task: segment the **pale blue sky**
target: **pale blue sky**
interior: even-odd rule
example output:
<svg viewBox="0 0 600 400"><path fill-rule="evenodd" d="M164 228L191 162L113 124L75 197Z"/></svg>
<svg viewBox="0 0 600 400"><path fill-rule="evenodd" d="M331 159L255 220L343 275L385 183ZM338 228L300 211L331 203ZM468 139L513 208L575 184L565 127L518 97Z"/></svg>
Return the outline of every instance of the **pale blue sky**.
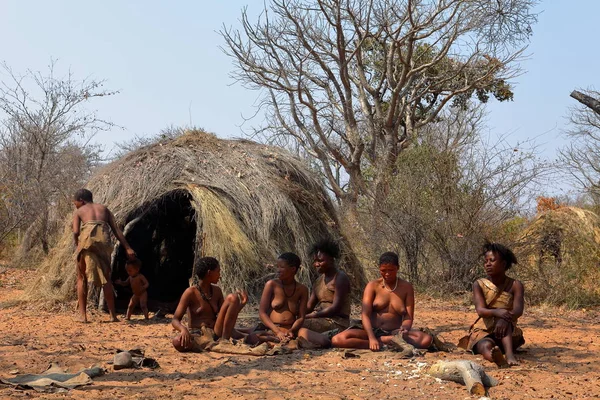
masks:
<svg viewBox="0 0 600 400"><path fill-rule="evenodd" d="M248 5L251 15L259 12L264 2L247 0L205 1L59 1L0 0L0 60L6 61L17 72L27 69L44 70L52 57L59 60L58 69L63 72L69 67L78 75L106 79L108 88L121 90L120 94L111 98L100 99L93 104L102 117L126 128L102 134L97 140L110 148L112 143L138 135L152 134L169 125L186 125L190 122L223 136L241 136L242 115L251 116L257 94L234 84L229 75L233 63L217 48L224 42L216 32L224 24L237 26L242 6ZM600 56L598 41L598 16L600 12L600 0L546 0L538 7L541 12L528 52L532 57L521 65L527 72L516 80L515 101L511 103L490 102L489 124L492 135L511 133L511 140L516 141L538 136L543 145L542 154L548 158L554 158L556 147L563 142L559 135L564 126L568 106L576 104L568 97L571 90L578 87L599 86Z"/></svg>

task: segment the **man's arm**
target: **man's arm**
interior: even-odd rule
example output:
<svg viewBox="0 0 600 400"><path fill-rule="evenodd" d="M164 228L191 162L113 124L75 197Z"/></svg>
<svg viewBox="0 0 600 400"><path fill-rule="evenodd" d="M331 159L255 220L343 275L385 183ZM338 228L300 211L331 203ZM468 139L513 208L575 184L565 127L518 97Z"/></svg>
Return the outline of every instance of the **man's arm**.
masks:
<svg viewBox="0 0 600 400"><path fill-rule="evenodd" d="M80 233L80 223L81 221L79 215L77 211L75 211L73 215L72 229L73 233L73 238L75 246L76 248L78 245L78 240Z"/></svg>
<svg viewBox="0 0 600 400"><path fill-rule="evenodd" d="M132 259L136 257L135 253L128 243L124 236L122 232L116 224L114 217L111 211L107 208L106 210L108 214L108 221L111 228L113 232L121 244L122 244L126 251L128 258Z"/></svg>

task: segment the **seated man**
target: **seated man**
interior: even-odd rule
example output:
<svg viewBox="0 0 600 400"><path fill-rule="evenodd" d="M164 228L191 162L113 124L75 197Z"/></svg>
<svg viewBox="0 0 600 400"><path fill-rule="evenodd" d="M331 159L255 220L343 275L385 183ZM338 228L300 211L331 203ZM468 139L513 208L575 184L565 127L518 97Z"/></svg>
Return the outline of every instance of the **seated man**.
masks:
<svg viewBox="0 0 600 400"><path fill-rule="evenodd" d="M179 333L173 340L173 345L180 352L198 350L194 346L193 335L200 333L200 329L204 327L213 329L216 337L227 339L245 339L246 336L234 328L239 312L248 301L246 292L239 292L231 294L224 298L222 291L216 284L220 277L220 264L214 257L202 257L197 262L196 268L197 284L185 290L182 296L173 317L172 325ZM189 329L183 325L181 321L187 310L189 322Z"/></svg>
<svg viewBox="0 0 600 400"><path fill-rule="evenodd" d="M462 338L459 346L480 354L487 360L495 363L500 367L519 365L513 351L525 343L521 329L517 327L517 319L523 314L524 306L524 288L522 283L507 276L506 272L513 264L517 264L516 256L509 248L497 243L486 243L484 247L484 267L488 277L479 279L473 283L473 296L475 307L479 317L471 327L469 335L465 338L466 344Z"/></svg>
<svg viewBox="0 0 600 400"><path fill-rule="evenodd" d="M313 291L308 302L307 311L303 327L316 332L322 332L348 329L351 305L350 296L350 281L345 272L337 268L336 261L340 252L339 246L332 240L322 240L313 245L309 253L313 258L313 266L320 275L313 284Z"/></svg>
<svg viewBox="0 0 600 400"><path fill-rule="evenodd" d="M297 337L301 337L314 345L327 348L330 344L329 339L325 336L302 327L305 319L308 291L306 286L296 281L295 277L301 263L300 257L293 253L282 253L277 260L278 279L272 279L266 283L261 298L259 308L259 315L262 325L257 328L255 332L261 341L283 344Z"/></svg>
<svg viewBox="0 0 600 400"><path fill-rule="evenodd" d="M381 278L368 283L363 293L361 320L362 318L362 328L350 328L332 338L332 347L368 349L378 351L382 345L392 345L396 335L400 336L406 342L417 348L427 349L432 345L432 336L424 332L412 329L414 310L414 291L412 285L397 276L399 268L398 255L392 252L387 252L381 255L379 262L379 267Z"/></svg>

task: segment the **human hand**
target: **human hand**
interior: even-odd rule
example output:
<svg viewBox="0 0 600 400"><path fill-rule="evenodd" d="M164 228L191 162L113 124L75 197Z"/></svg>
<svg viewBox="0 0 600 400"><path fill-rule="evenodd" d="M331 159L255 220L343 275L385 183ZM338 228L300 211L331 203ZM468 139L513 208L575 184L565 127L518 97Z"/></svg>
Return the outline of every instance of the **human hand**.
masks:
<svg viewBox="0 0 600 400"><path fill-rule="evenodd" d="M496 309L494 313L496 318L504 320L510 323L513 319L513 315L511 311L506 309Z"/></svg>
<svg viewBox="0 0 600 400"><path fill-rule="evenodd" d="M409 329L406 328L401 326L398 332L405 340L407 336L408 335Z"/></svg>
<svg viewBox="0 0 600 400"><path fill-rule="evenodd" d="M313 318L317 318L316 312L312 312L310 313L306 315L305 314L305 319Z"/></svg>
<svg viewBox="0 0 600 400"><path fill-rule="evenodd" d="M284 332L280 330L276 331L278 332L275 332L276 335L280 342L280 343L284 343L288 341L289 339L288 332Z"/></svg>
<svg viewBox="0 0 600 400"><path fill-rule="evenodd" d="M494 334L497 339L502 339L507 334L509 326L509 322L503 319L500 319L496 321L495 329L494 330Z"/></svg>
<svg viewBox="0 0 600 400"><path fill-rule="evenodd" d="M181 346L185 349L189 349L191 342L191 336L188 330L184 327L182 331L180 333L180 342Z"/></svg>
<svg viewBox="0 0 600 400"><path fill-rule="evenodd" d="M377 338L369 338L369 347L371 351L378 351L380 350L380 346L379 341Z"/></svg>
<svg viewBox="0 0 600 400"><path fill-rule="evenodd" d="M126 250L127 258L130 260L132 260L136 258L136 254L134 250L130 247L127 247Z"/></svg>
<svg viewBox="0 0 600 400"><path fill-rule="evenodd" d="M246 291L244 290L237 290L236 293L240 301L241 308L242 307L243 307L247 304L248 300L248 296Z"/></svg>

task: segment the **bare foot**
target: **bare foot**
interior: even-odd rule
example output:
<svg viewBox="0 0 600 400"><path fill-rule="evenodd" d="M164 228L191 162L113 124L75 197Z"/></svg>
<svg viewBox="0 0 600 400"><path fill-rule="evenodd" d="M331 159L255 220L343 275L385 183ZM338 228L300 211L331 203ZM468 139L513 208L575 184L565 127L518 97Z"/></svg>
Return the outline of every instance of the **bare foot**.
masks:
<svg viewBox="0 0 600 400"><path fill-rule="evenodd" d="M502 352L498 346L494 346L491 351L491 356L493 361L498 367L499 368L505 368L509 367L509 365L506 360Z"/></svg>
<svg viewBox="0 0 600 400"><path fill-rule="evenodd" d="M507 355L506 360L509 366L517 366L519 365L519 361L514 356L508 356Z"/></svg>
<svg viewBox="0 0 600 400"><path fill-rule="evenodd" d="M83 323L86 324L90 322L88 321L86 316L80 316L76 318L75 317L76 322L81 323Z"/></svg>
<svg viewBox="0 0 600 400"><path fill-rule="evenodd" d="M109 322L119 322L119 320L117 316L113 316Z"/></svg>

